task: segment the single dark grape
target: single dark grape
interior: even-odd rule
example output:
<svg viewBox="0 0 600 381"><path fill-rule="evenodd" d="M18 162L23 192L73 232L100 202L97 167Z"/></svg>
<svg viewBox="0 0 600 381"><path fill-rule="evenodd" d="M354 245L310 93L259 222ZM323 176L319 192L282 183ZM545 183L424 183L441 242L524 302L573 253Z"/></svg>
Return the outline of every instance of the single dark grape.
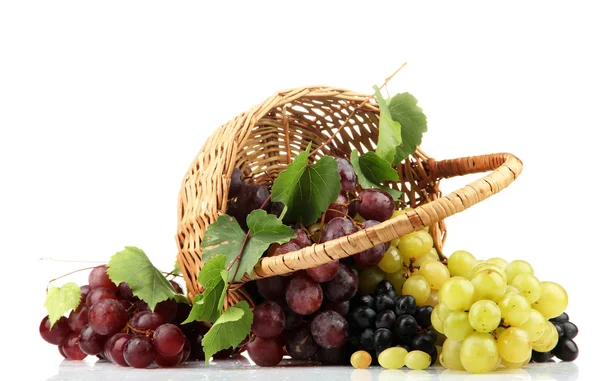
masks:
<svg viewBox="0 0 600 381"><path fill-rule="evenodd" d="M406 315L415 315L416 311L416 302L415 298L411 295L403 295L397 299L394 307L394 311L397 316Z"/></svg>
<svg viewBox="0 0 600 381"><path fill-rule="evenodd" d="M321 348L317 351L316 358L322 365L336 366L334 365L345 365L349 362L349 358L344 347L336 348Z"/></svg>
<svg viewBox="0 0 600 381"><path fill-rule="evenodd" d="M189 336L189 340L191 347L190 360L197 360L202 361L206 358L203 349L202 342L205 333L199 332L195 332L190 338Z"/></svg>
<svg viewBox="0 0 600 381"><path fill-rule="evenodd" d="M64 354L68 359L73 360L83 360L88 355L83 352L79 346L79 336L76 332L71 332L67 338L60 346Z"/></svg>
<svg viewBox="0 0 600 381"><path fill-rule="evenodd" d="M555 324L553 323L557 331L558 337L560 338L564 336L564 330L562 324L559 323Z"/></svg>
<svg viewBox="0 0 600 381"><path fill-rule="evenodd" d="M308 324L305 324L297 329L288 332L286 343L286 352L294 359L307 360L315 355L319 347L313 338Z"/></svg>
<svg viewBox="0 0 600 381"><path fill-rule="evenodd" d="M431 359L430 364L433 365L434 365L438 358L438 351L436 346L434 345L432 350L429 352L425 352L428 353L430 355Z"/></svg>
<svg viewBox="0 0 600 381"><path fill-rule="evenodd" d="M554 356L551 351L545 352L538 352L534 350L533 349L531 360L534 362L539 363L543 363L547 362Z"/></svg>
<svg viewBox="0 0 600 381"><path fill-rule="evenodd" d="M285 289L287 282L286 277L278 276L274 276L272 277L257 279L256 282L257 289L261 296L267 300L275 301L284 298L285 294Z"/></svg>
<svg viewBox="0 0 600 381"><path fill-rule="evenodd" d="M391 330L384 328L378 328L374 334L374 350L378 353L394 345L394 338Z"/></svg>
<svg viewBox="0 0 600 381"><path fill-rule="evenodd" d="M40 334L44 340L54 345L59 345L65 341L71 333L71 329L69 327L67 318L63 316L58 319L50 329L50 321L48 315L42 319L40 324L39 329Z"/></svg>
<svg viewBox="0 0 600 381"><path fill-rule="evenodd" d="M99 288L92 289L86 298L86 304L89 308L98 301L102 299L111 299L118 300L115 292L111 290L106 288L101 287Z"/></svg>
<svg viewBox="0 0 600 381"><path fill-rule="evenodd" d="M353 298L351 300L351 306L354 307L362 306L366 306L370 308L373 308L374 304L374 298L370 295L366 294L362 294L358 295L358 294Z"/></svg>
<svg viewBox="0 0 600 381"><path fill-rule="evenodd" d="M118 289L116 284L111 281L107 272L107 265L100 265L91 270L88 277L88 284L92 290L98 288L106 288L116 293Z"/></svg>
<svg viewBox="0 0 600 381"><path fill-rule="evenodd" d="M412 340L411 347L414 350L420 350L427 353L431 353L435 348L435 339L431 336L425 333L421 333L414 336Z"/></svg>
<svg viewBox="0 0 600 381"><path fill-rule="evenodd" d="M152 343L156 349L157 352L159 352L165 356L174 356L178 353L181 352L185 343L185 337L179 327L168 323L160 326L156 329L152 337Z"/></svg>
<svg viewBox="0 0 600 381"><path fill-rule="evenodd" d="M338 260L334 260L329 262L306 270L307 274L314 280L321 283L326 282L333 280L336 276L339 270L340 264Z"/></svg>
<svg viewBox="0 0 600 381"><path fill-rule="evenodd" d="M348 324L344 317L334 311L325 311L318 314L311 322L311 332L314 339L321 347L328 348L339 348L345 344L349 335L348 328Z"/></svg>
<svg viewBox="0 0 600 381"><path fill-rule="evenodd" d="M567 313L565 312L562 313L562 314L554 318L549 319L551 322L556 323L567 321L569 321L569 317Z"/></svg>
<svg viewBox="0 0 600 381"><path fill-rule="evenodd" d="M81 297L80 304L85 304L85 303L87 296L91 290L91 287L88 285L84 285L80 287L80 295Z"/></svg>
<svg viewBox="0 0 600 381"><path fill-rule="evenodd" d="M391 282L387 280L381 280L377 285L375 289L375 295L378 295L388 291L392 291L395 289L394 288Z"/></svg>
<svg viewBox="0 0 600 381"><path fill-rule="evenodd" d="M255 307L253 321L251 329L256 336L263 338L274 338L280 335L283 331L285 327L285 315L283 310L277 303L268 301Z"/></svg>
<svg viewBox="0 0 600 381"><path fill-rule="evenodd" d="M572 340L568 338L561 338L558 342L555 348L552 350L552 354L556 356L559 359L566 362L574 361L578 356L579 352L576 343Z"/></svg>
<svg viewBox="0 0 600 381"><path fill-rule="evenodd" d="M417 322L422 328L426 329L430 327L431 325L431 314L433 310L433 306L420 306L416 308L416 309L414 316L417 321Z"/></svg>
<svg viewBox="0 0 600 381"><path fill-rule="evenodd" d="M379 189L367 189L359 192L360 203L358 206L358 213L366 220L370 220L385 221L391 217L395 209L395 205L393 199L389 193Z"/></svg>
<svg viewBox="0 0 600 381"><path fill-rule="evenodd" d="M352 218L353 219L356 217L358 209L359 201L358 197L353 193L348 193L349 202L348 209L348 217Z"/></svg>
<svg viewBox="0 0 600 381"><path fill-rule="evenodd" d="M253 361L258 365L264 367L269 367L278 365L281 361L283 357L283 349L276 339L264 339L256 336L253 341L248 344L248 353L252 361Z"/></svg>
<svg viewBox="0 0 600 381"><path fill-rule="evenodd" d="M109 338L106 342L104 348L104 353L107 358L112 362L116 364L121 366L128 367L129 365L126 361L124 357L124 352L125 346L128 342L134 336L126 333L117 333Z"/></svg>
<svg viewBox="0 0 600 381"><path fill-rule="evenodd" d="M356 186L356 175L352 166L349 161L343 158L335 158L338 166L337 170L341 178L340 182L342 186L342 191L350 192L355 190Z"/></svg>
<svg viewBox="0 0 600 381"><path fill-rule="evenodd" d="M342 237L349 235L357 231L357 229L350 219L343 217L336 217L329 221L323 230L321 237L321 242L326 242Z"/></svg>
<svg viewBox="0 0 600 381"><path fill-rule="evenodd" d="M159 352L155 352L155 356L154 363L158 366L162 368L165 368L172 367L176 366L182 362L183 354L183 350L177 354L173 356L165 356L163 355Z"/></svg>
<svg viewBox="0 0 600 381"><path fill-rule="evenodd" d="M426 332L427 335L431 336L434 340L437 343L438 335L437 331L433 328L429 328Z"/></svg>
<svg viewBox="0 0 600 381"><path fill-rule="evenodd" d="M242 171L238 168L234 168L231 178L228 195L228 199L235 197L238 195L245 184L243 179L243 175Z"/></svg>
<svg viewBox="0 0 600 381"><path fill-rule="evenodd" d="M375 297L375 299L374 308L376 312L382 312L380 311L390 310L394 309L394 302L392 298L385 294L380 294Z"/></svg>
<svg viewBox="0 0 600 381"><path fill-rule="evenodd" d="M370 328L366 328L361 332L360 337L360 342L361 348L370 351L374 349L374 333L375 333L374 329Z"/></svg>
<svg viewBox="0 0 600 381"><path fill-rule="evenodd" d="M311 246L313 243L305 230L297 228L298 229L294 229L294 231L296 235L297 236L293 238L289 241L295 243L299 248L303 248L309 246Z"/></svg>
<svg viewBox="0 0 600 381"><path fill-rule="evenodd" d="M374 310L366 306L358 306L350 311L349 317L359 328L364 329L370 327L374 325L377 314Z"/></svg>
<svg viewBox="0 0 600 381"><path fill-rule="evenodd" d="M354 260L358 265L367 267L372 266L378 265L385 253L387 249L386 244L380 244L357 254L353 256ZM376 225L381 222L374 220L365 221L365 229Z"/></svg>
<svg viewBox="0 0 600 381"><path fill-rule="evenodd" d="M135 314L131 320L130 325L137 333L144 333L150 330L156 330L160 326L165 323L164 318L156 312L143 311Z"/></svg>
<svg viewBox="0 0 600 381"><path fill-rule="evenodd" d="M175 318L173 322L173 324L177 325L181 325L182 330L184 326L189 325L189 323L184 325L182 325L183 321L185 321L189 315L190 311L191 313L192 306L186 303L182 302L181 303L177 303L177 313Z"/></svg>
<svg viewBox="0 0 600 381"><path fill-rule="evenodd" d="M104 335L101 335L93 331L90 325L86 325L79 333L79 347L85 354L94 356L103 353L104 346L109 337Z"/></svg>
<svg viewBox="0 0 600 381"><path fill-rule="evenodd" d="M394 312L388 309L389 310L384 310L378 313L378 314L375 320L375 327L378 328L386 328L392 330L396 319L396 316Z"/></svg>
<svg viewBox="0 0 600 381"><path fill-rule="evenodd" d="M123 300L129 301L133 300L134 296L132 291L129 285L125 282L121 282L118 286L118 289L116 293L118 299Z"/></svg>
<svg viewBox="0 0 600 381"><path fill-rule="evenodd" d="M395 326L394 326L396 334L399 338L412 338L416 333L418 328L418 324L416 320L413 316L404 314L400 316L396 319Z"/></svg>
<svg viewBox="0 0 600 381"><path fill-rule="evenodd" d="M340 264L337 274L332 280L323 284L323 290L324 294L329 300L337 302L349 300L355 295L358 289L358 275L351 269L344 265Z"/></svg>
<svg viewBox="0 0 600 381"><path fill-rule="evenodd" d="M96 332L103 335L112 335L122 330L126 326L128 319L128 315L125 309L117 300L111 299L102 299L93 304L89 312L89 323L92 329Z"/></svg>
<svg viewBox="0 0 600 381"><path fill-rule="evenodd" d="M173 280L169 280L169 282L175 291L176 293L183 294L183 290L181 286L176 282Z"/></svg>
<svg viewBox="0 0 600 381"><path fill-rule="evenodd" d="M286 302L293 311L301 315L310 315L317 311L321 306L323 299L323 291L320 284L316 282L305 273L307 272L296 272L291 278L286 289Z"/></svg>
<svg viewBox="0 0 600 381"><path fill-rule="evenodd" d="M344 193L340 193L334 202L329 205L324 217L326 223L337 217L346 217L348 214L348 199Z"/></svg>
<svg viewBox="0 0 600 381"><path fill-rule="evenodd" d="M78 308L70 312L68 319L68 323L69 327L73 332L78 333L88 324L88 317L89 309L85 304L81 305L81 303Z"/></svg>
<svg viewBox="0 0 600 381"><path fill-rule="evenodd" d="M146 368L151 365L155 358L155 349L150 338L145 336L134 336L126 342L123 352L124 359L128 365L134 368Z"/></svg>
<svg viewBox="0 0 600 381"><path fill-rule="evenodd" d="M572 339L576 337L578 333L578 328L576 325L569 321L564 321L559 324L555 325L558 330L558 326L561 326L564 333L562 336L567 339Z"/></svg>
<svg viewBox="0 0 600 381"><path fill-rule="evenodd" d="M410 345L405 343L404 343L401 342L396 345L397 347L401 347L407 350L407 352L410 352L412 349Z"/></svg>
<svg viewBox="0 0 600 381"><path fill-rule="evenodd" d="M336 302L331 301L327 299L326 298L323 302L322 306L322 310L331 310L336 312L345 317L348 313L350 308L350 301Z"/></svg>
<svg viewBox="0 0 600 381"><path fill-rule="evenodd" d="M300 249L295 243L291 242L288 242L281 245L277 244L272 244L267 252L267 256L276 256L296 251Z"/></svg>
<svg viewBox="0 0 600 381"><path fill-rule="evenodd" d="M266 210L270 210L270 201L268 201L270 194L268 188L262 184L251 183L242 187L242 188L237 196L237 201L231 205L230 210L231 215L234 217L243 229L247 229L246 217L254 210L260 209L262 207Z"/></svg>
<svg viewBox="0 0 600 381"><path fill-rule="evenodd" d="M289 307L284 300L280 305L283 309L286 317L285 320L285 330L292 330L298 327L304 323L303 316L295 312Z"/></svg>
<svg viewBox="0 0 600 381"><path fill-rule="evenodd" d="M155 308L154 312L162 316L166 323L172 323L177 315L177 302L173 299L169 299L158 303Z"/></svg>

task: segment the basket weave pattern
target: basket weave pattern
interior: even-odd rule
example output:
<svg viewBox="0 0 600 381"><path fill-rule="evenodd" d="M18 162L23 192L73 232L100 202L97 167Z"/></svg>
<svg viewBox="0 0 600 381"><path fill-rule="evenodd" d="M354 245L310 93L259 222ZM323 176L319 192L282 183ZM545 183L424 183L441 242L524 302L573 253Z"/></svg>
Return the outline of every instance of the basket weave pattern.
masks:
<svg viewBox="0 0 600 381"><path fill-rule="evenodd" d="M355 93L347 90L327 87L307 87L278 92L263 102L218 128L206 142L192 163L184 178L179 197L177 240L179 253L177 257L185 279L189 298L203 291L196 278L202 264L201 240L207 228L226 209L229 184L233 169L237 167L255 182L270 185L287 164L312 141L312 148L320 148L309 158L314 161L325 155L349 158L350 152L355 148L361 153L375 149L377 141L379 108L369 95ZM418 148L413 155L397 166L400 182L390 185L404 193L400 203L415 210L354 234L321 244L317 244L285 255L263 258L255 268L253 278L273 276L311 267L358 253L376 245L429 226L437 250L441 255L446 235L444 218L459 212L496 193L510 184L521 172L521 163L516 157L505 153L439 161L434 161ZM441 178L488 171L493 172L447 196L442 196L438 186ZM240 300L252 301L241 285L252 278L246 276L242 281L231 286L226 303L230 305Z"/></svg>

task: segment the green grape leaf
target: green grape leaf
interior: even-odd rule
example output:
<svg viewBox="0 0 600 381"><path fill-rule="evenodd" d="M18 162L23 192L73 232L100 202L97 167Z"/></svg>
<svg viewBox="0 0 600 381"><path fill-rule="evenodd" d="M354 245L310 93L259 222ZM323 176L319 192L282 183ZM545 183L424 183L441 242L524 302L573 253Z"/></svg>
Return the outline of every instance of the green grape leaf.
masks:
<svg viewBox="0 0 600 381"><path fill-rule="evenodd" d="M174 269L170 272L174 275L180 275L182 274L180 266L177 260L176 260L174 265Z"/></svg>
<svg viewBox="0 0 600 381"><path fill-rule="evenodd" d="M394 163L397 149L402 143L403 136L401 131L402 127L400 123L393 118L388 107L388 104L381 94L377 86L374 86L375 96L380 108L379 123L379 132L378 141L375 153L382 159L390 165Z"/></svg>
<svg viewBox="0 0 600 381"><path fill-rule="evenodd" d="M124 250L117 253L112 256L108 264L108 268L107 272L111 280L116 284L123 282L128 283L134 295L146 302L152 311L159 302L169 299L175 299L177 294L165 276L155 267L152 264L144 252L140 249L136 247L127 246Z"/></svg>
<svg viewBox="0 0 600 381"><path fill-rule="evenodd" d="M69 282L60 287L53 286L48 289L44 307L47 309L50 323L50 328L63 316L69 311L78 307L81 299L80 291L81 291L79 286L73 282Z"/></svg>
<svg viewBox="0 0 600 381"><path fill-rule="evenodd" d="M418 101L412 94L406 93L396 94L389 102L389 111L394 121L399 122L401 126L402 144L396 147L396 153L394 163L395 165L405 159L410 155L415 152L416 148L421 144L423 135L427 130L427 120L426 116L423 112L422 108L417 105Z"/></svg>
<svg viewBox="0 0 600 381"><path fill-rule="evenodd" d="M204 293L196 295L192 304L192 308L187 319L181 324L186 324L195 321L204 321L214 323L220 316L223 308L228 282L228 272L225 268L226 258L224 255L217 255L205 263L198 276L198 281L205 289Z"/></svg>
<svg viewBox="0 0 600 381"><path fill-rule="evenodd" d="M232 347L234 348L242 342L249 334L253 320L253 314L246 301L241 301L230 307L218 318L204 337L202 341L203 348L205 355L207 365L209 360L218 351Z"/></svg>
<svg viewBox="0 0 600 381"><path fill-rule="evenodd" d="M272 187L272 201L285 203L287 210L284 220L300 222L307 226L316 222L327 209L330 204L336 200L341 190L340 176L337 170L337 163L333 157L325 155L314 164L309 164L308 157L311 146L310 142L307 149L299 154L277 178Z"/></svg>
<svg viewBox="0 0 600 381"><path fill-rule="evenodd" d="M208 261L217 255L222 254L226 257L225 267L228 271L228 282L239 281L246 273L252 275L253 269L262 255L272 243L284 243L295 237L294 231L289 227L285 225L274 215L268 214L263 210L253 210L246 219L249 230L246 235L235 219L227 215L221 215L208 227L201 244L204 259ZM241 262L238 267L237 261Z"/></svg>
<svg viewBox="0 0 600 381"><path fill-rule="evenodd" d="M387 181L398 181L399 179L397 172L385 161L376 154L371 151L359 156L357 150L353 150L350 157L350 160L356 174L359 183L363 189L375 188L383 190L389 193L395 201L402 195L402 193L394 189L381 185L382 182Z"/></svg>

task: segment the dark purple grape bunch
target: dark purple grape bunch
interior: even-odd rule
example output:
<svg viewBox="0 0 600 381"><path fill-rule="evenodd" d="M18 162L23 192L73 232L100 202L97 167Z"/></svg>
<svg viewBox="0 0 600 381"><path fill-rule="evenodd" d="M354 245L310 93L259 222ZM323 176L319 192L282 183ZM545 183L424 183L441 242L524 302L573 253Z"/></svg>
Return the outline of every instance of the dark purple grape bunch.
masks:
<svg viewBox="0 0 600 381"><path fill-rule="evenodd" d="M438 355L436 347L437 335L435 331L431 326L431 314L434 307L428 306L417 306L414 297L410 295L397 295L390 281L383 280L377 286L373 295L358 293L351 301L351 309L348 315L351 333L350 342L351 351L364 350L370 353L375 360L381 352L388 348L395 346L404 347L407 351L420 350L429 354L434 364Z"/></svg>
<svg viewBox="0 0 600 381"><path fill-rule="evenodd" d="M88 277L88 285L81 286L81 302L77 309L71 311L68 317L63 317L56 322L51 329L48 315L42 320L39 330L43 339L58 346L59 351L64 358L71 360L82 360L88 356L95 356L122 366L129 366L137 368L146 368L153 365L160 367L172 367L193 358L203 357L198 350L197 335L203 335L206 331L198 332L197 323L181 326L190 311L190 305L169 300L158 303L152 313L146 303L134 296L131 289L127 283L115 284L108 277L106 265L93 268ZM183 293L182 289L176 282L170 281L176 292Z"/></svg>
<svg viewBox="0 0 600 381"><path fill-rule="evenodd" d="M534 362L540 363L552 361L553 357L555 357L562 361L569 362L573 361L578 357L579 351L574 339L578 333L578 328L574 323L570 322L568 314L564 311L560 316L550 319L557 331L559 338L556 346L551 351L543 352L532 351L531 361Z"/></svg>

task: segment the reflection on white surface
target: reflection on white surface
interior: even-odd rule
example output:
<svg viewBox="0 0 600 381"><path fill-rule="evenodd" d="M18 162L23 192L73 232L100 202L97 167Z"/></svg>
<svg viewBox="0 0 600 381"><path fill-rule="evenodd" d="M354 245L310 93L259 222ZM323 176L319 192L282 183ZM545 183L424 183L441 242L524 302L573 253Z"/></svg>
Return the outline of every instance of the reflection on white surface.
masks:
<svg viewBox="0 0 600 381"><path fill-rule="evenodd" d="M328 367L288 361L281 366L273 368L261 368L254 365L245 358L241 357L237 359L213 362L207 367L202 362L192 362L176 368L166 369L136 369L121 367L103 361L93 362L86 361L82 362L64 361L59 365L57 374L47 379L49 381L87 380L92 381L108 380L112 381L125 379L150 381L154 380L217 381L249 381L253 380L270 381L290 380L307 381L388 381L406 380L415 381L435 380L448 381L495 380L506 381L510 380L521 381L568 381L580 379L579 369L576 363L562 363L530 364L524 368L516 370L500 369L490 374L476 375L463 372L447 370L439 366L419 371L412 371L405 368L398 370L386 370L379 367L372 367L368 369L355 369L351 367Z"/></svg>

